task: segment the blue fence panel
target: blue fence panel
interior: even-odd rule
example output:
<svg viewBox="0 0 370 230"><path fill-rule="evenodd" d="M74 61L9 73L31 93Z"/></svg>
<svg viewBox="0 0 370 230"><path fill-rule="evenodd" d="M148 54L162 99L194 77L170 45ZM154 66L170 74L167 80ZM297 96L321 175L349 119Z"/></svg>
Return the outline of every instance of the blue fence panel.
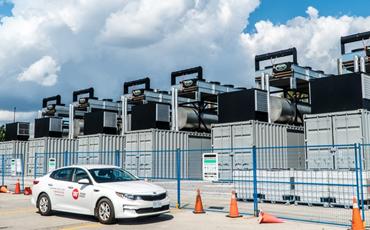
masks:
<svg viewBox="0 0 370 230"><path fill-rule="evenodd" d="M368 195L370 175L369 166L370 145L350 144L352 145L280 146L262 147L248 146L244 148L222 149L187 149L131 151L54 153L36 154L35 161L35 177L40 176L48 172L48 162L50 158L57 158L57 167L78 164L89 164L94 163L115 165L126 169L132 173L166 188L171 199L171 205L181 208L194 208L197 188L201 191L205 209L211 211L228 212L232 190L237 192L239 210L241 214L258 216L260 209L286 219L349 226L351 217L352 198L357 197L363 220L367 220L369 215L367 209L370 204ZM307 152L315 148L320 149L321 153L333 157L333 166L345 165L349 168L338 168L334 169L317 167L313 169L308 167L305 156ZM218 181L203 181L202 153L217 153ZM340 162L336 157L340 155L340 159L354 159L353 162L347 163Z"/></svg>

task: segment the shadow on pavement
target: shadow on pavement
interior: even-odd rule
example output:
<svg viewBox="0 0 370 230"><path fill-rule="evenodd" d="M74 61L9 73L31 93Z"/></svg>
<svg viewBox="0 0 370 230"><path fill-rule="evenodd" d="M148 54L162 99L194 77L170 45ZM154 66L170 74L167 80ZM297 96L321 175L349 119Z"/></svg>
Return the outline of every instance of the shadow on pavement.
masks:
<svg viewBox="0 0 370 230"><path fill-rule="evenodd" d="M147 224L158 223L166 221L168 221L174 218L173 215L169 214L163 214L159 216L146 217L142 217L134 219L118 219L116 223L116 224L123 225L143 225ZM53 216L72 219L79 220L83 221L98 222L98 221L95 217L87 215L75 214L71 213L61 212L54 211L52 215Z"/></svg>

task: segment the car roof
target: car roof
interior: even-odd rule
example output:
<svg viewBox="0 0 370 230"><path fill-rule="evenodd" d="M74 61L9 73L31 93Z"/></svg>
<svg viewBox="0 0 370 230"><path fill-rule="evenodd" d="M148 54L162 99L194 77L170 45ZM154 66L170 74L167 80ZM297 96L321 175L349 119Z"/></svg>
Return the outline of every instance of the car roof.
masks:
<svg viewBox="0 0 370 230"><path fill-rule="evenodd" d="M78 167L79 168L83 168L88 170L92 169L109 168L118 168L117 166L111 165L95 164L91 164L87 165L73 165L65 167L62 168L74 168Z"/></svg>

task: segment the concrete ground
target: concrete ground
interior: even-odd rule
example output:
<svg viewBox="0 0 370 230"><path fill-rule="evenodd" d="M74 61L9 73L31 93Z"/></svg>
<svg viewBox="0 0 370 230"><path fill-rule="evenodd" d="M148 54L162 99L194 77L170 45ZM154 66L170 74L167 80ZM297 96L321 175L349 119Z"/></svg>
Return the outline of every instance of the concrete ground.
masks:
<svg viewBox="0 0 370 230"><path fill-rule="evenodd" d="M170 213L156 218L149 218L134 220L119 220L117 224L106 226L99 223L92 217L73 214L61 213L57 213L48 217L44 217L38 214L36 208L31 205L30 201L30 196L6 194L0 194L0 229L92 229L169 229L192 229L200 227L205 230L208 229L232 229L236 230L241 229L282 230L289 229L310 230L314 229L325 230L345 229L340 227L289 221L281 224L264 224L259 225L256 218L249 216L236 219L227 218L224 213L212 212L207 212L206 214L194 215L190 210L180 209L172 209Z"/></svg>

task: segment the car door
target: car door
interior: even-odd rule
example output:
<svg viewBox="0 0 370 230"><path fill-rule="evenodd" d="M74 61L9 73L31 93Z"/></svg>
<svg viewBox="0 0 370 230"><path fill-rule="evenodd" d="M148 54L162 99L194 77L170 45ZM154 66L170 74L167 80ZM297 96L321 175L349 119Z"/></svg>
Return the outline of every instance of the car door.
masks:
<svg viewBox="0 0 370 230"><path fill-rule="evenodd" d="M69 190L68 188L72 182L72 179L74 168L63 168L55 171L50 175L51 180L48 180L47 185L49 188L50 193L49 195L51 199L52 205L53 210L68 211L68 206L65 205L66 198L69 196Z"/></svg>
<svg viewBox="0 0 370 230"><path fill-rule="evenodd" d="M84 214L93 214L94 212L94 204L95 206L94 197L94 186L90 177L88 173L88 172L81 168L75 168L73 176L71 186L73 187L72 190L72 195L68 197L67 202L70 207L73 211L74 212ZM78 181L82 179L88 179L90 183L91 184L78 184Z"/></svg>

